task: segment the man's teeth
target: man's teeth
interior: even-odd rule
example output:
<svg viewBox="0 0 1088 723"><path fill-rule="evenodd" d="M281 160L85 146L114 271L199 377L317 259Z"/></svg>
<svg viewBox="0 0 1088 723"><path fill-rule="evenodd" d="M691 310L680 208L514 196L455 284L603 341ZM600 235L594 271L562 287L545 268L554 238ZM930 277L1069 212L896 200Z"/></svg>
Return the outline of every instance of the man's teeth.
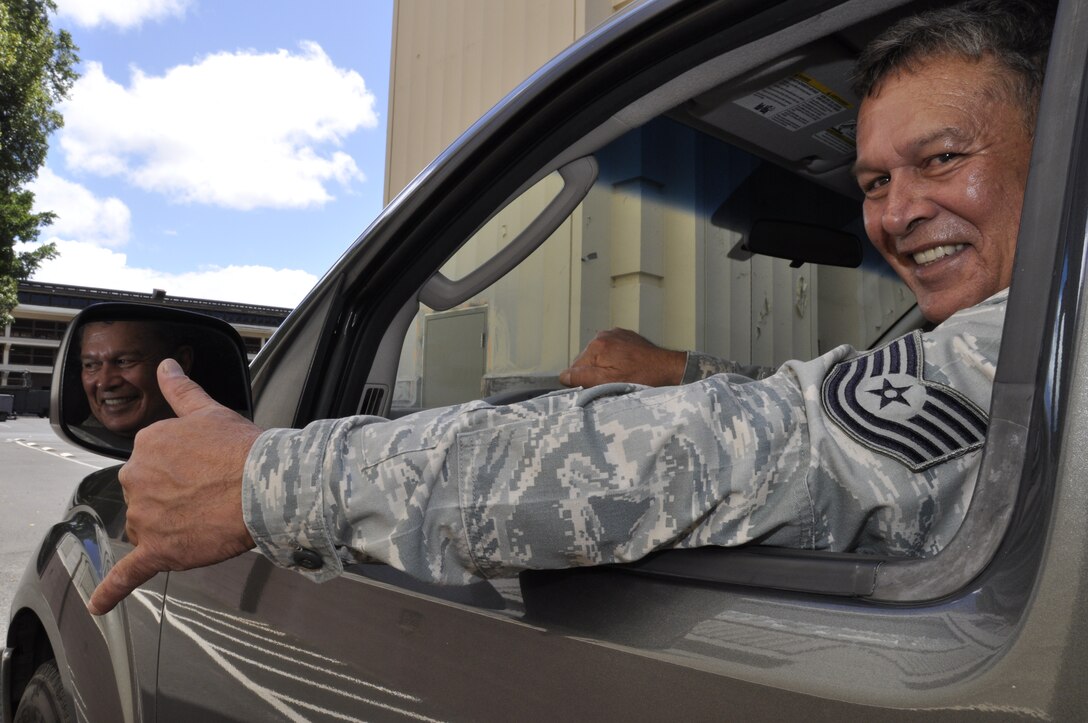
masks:
<svg viewBox="0 0 1088 723"><path fill-rule="evenodd" d="M952 245L944 245L932 248L919 253L913 254L913 258L916 263L922 265L930 263L946 256L952 255L958 252L964 248L965 244L956 244Z"/></svg>
<svg viewBox="0 0 1088 723"><path fill-rule="evenodd" d="M110 398L102 400L105 406L116 406L124 404L130 402L132 398Z"/></svg>

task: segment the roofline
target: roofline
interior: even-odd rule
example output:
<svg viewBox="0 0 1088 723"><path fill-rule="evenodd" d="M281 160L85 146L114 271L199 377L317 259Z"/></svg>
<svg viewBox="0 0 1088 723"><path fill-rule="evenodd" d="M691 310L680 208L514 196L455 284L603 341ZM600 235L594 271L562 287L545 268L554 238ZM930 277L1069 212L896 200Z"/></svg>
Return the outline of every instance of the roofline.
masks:
<svg viewBox="0 0 1088 723"><path fill-rule="evenodd" d="M124 300L157 303L168 303L172 306L182 306L187 308L226 311L242 311L260 313L285 317L291 312L292 308L258 305L224 301L175 296L168 296L163 292L154 292L150 293L61 284L25 280L21 280L16 282L19 290L58 293L82 296L86 298L98 298L115 301Z"/></svg>

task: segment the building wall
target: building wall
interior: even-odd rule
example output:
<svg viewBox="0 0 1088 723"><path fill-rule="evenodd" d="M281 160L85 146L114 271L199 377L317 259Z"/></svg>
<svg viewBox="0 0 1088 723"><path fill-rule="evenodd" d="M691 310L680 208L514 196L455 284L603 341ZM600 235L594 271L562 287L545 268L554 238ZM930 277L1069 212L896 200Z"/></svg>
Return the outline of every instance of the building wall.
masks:
<svg viewBox="0 0 1088 723"><path fill-rule="evenodd" d="M632 0L395 0L384 199L387 203L457 136L544 63Z"/></svg>

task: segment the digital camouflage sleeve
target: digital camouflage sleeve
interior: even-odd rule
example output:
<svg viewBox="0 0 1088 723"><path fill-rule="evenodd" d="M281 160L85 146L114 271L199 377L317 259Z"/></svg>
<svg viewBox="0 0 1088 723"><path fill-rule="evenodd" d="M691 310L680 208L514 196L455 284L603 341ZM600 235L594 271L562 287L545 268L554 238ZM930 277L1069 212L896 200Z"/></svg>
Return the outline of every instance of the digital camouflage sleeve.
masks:
<svg viewBox="0 0 1088 723"><path fill-rule="evenodd" d="M688 384L696 382L717 374L737 374L753 380L759 380L769 377L777 371L775 367L757 366L746 366L734 361L699 352L689 351L687 355L685 370L680 384Z"/></svg>
<svg viewBox="0 0 1088 723"><path fill-rule="evenodd" d="M270 429L259 438L247 459L243 492L245 520L260 551L276 563L322 580L339 574L345 561L381 560L426 580L455 584L532 569L631 561L660 548L756 543L803 548L915 555L937 552L956 531L969 503L977 473L1005 309L1005 291L924 334L916 332L868 353L842 346L810 362L788 362L769 378L757 382L727 373L679 387L647 388L622 384L558 392L518 404L497 407L480 402L427 411L394 421L360 417L315 422L302 430Z"/></svg>

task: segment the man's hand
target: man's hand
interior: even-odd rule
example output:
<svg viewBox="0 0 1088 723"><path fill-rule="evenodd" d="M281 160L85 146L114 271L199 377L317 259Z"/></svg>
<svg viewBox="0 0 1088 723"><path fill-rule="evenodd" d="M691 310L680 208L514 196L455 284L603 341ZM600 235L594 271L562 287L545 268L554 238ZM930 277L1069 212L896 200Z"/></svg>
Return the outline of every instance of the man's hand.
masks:
<svg viewBox="0 0 1088 723"><path fill-rule="evenodd" d="M607 331L599 332L586 348L559 377L560 382L567 386L589 387L612 382L628 382L654 386L666 386L678 384L682 381L687 359L685 352L667 350L653 344L633 331L622 329L612 329Z"/></svg>
<svg viewBox="0 0 1088 723"><path fill-rule="evenodd" d="M96 616L106 613L132 591L160 571L188 569L217 563L246 551L255 545L242 519L241 482L246 456L261 430L249 421L211 399L199 385L189 379L174 360L166 359L157 367L160 390L179 418L161 421L137 433L132 456L119 472L128 507L126 532L136 547L110 570L90 599L87 609Z"/></svg>

